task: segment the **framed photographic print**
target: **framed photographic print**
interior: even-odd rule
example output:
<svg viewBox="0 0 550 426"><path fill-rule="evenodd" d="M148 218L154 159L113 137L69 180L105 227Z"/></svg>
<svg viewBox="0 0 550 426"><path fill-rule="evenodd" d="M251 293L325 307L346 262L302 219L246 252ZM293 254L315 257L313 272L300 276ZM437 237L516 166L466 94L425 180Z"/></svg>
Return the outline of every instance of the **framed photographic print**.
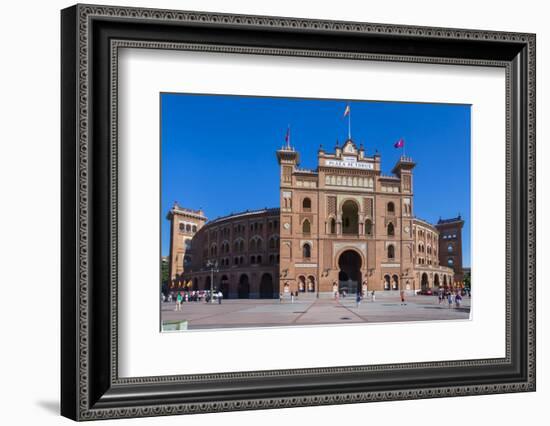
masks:
<svg viewBox="0 0 550 426"><path fill-rule="evenodd" d="M148 416L529 391L535 391L535 38L532 34L83 5L62 10L62 415L77 420Z"/></svg>

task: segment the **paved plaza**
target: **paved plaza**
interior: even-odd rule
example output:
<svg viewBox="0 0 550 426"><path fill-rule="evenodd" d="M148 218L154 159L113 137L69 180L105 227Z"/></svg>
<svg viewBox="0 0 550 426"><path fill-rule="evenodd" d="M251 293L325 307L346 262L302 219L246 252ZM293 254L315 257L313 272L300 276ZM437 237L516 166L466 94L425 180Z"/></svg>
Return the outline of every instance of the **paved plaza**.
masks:
<svg viewBox="0 0 550 426"><path fill-rule="evenodd" d="M469 320L471 299L464 296L459 309L454 304L450 308L446 300L439 303L437 296L412 295L407 297L403 305L398 294L389 294L381 293L376 295L376 300L372 301L370 296L357 305L354 297L342 298L338 300L325 298L314 298L306 300L299 297L292 303L290 299L278 300L254 299L226 299L219 303L192 302L182 303L181 311L175 311L175 303L161 303L161 315L163 324L187 321L184 327L191 330L204 329L250 327L267 327L316 325L329 324L398 322L419 321Z"/></svg>

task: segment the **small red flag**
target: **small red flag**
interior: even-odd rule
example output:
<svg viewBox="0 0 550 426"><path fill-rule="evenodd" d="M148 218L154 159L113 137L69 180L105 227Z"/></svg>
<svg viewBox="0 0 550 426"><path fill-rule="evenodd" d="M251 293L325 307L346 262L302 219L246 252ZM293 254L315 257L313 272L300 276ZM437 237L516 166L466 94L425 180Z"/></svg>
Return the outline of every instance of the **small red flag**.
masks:
<svg viewBox="0 0 550 426"><path fill-rule="evenodd" d="M405 142L403 138L401 138L396 142L394 144L394 148L403 148Z"/></svg>
<svg viewBox="0 0 550 426"><path fill-rule="evenodd" d="M343 117L345 117L349 115L350 113L350 107L348 104L345 109Z"/></svg>

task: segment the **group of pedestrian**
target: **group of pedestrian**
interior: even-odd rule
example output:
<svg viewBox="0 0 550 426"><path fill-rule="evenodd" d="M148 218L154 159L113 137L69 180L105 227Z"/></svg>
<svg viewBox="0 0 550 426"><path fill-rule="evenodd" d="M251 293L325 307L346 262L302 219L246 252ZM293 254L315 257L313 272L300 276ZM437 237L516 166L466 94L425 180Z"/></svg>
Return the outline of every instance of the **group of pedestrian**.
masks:
<svg viewBox="0 0 550 426"><path fill-rule="evenodd" d="M363 292L357 292L356 295L355 299L356 301L356 305L359 306L363 300L363 299L367 298L369 293L365 291L365 295ZM341 298L346 298L348 294L347 294L346 290L344 290L340 292L336 290L335 290L333 294L333 296L335 300L339 300ZM374 302L375 300L375 292L373 289L370 293L371 297L371 301Z"/></svg>
<svg viewBox="0 0 550 426"><path fill-rule="evenodd" d="M211 302L213 298L220 304L222 303L223 295L222 291L215 290L212 292L209 290L195 290L191 291L179 291L174 294L174 292L170 292L168 296L162 295L162 300L170 303L175 300L176 305L175 307L175 311L182 311L182 303L191 302L202 302L207 303Z"/></svg>
<svg viewBox="0 0 550 426"><path fill-rule="evenodd" d="M299 292L297 291L293 292L290 292L289 294L291 302L292 303L296 302L295 301L298 297ZM284 299L284 295L283 293L279 293L279 303L282 303Z"/></svg>
<svg viewBox="0 0 550 426"><path fill-rule="evenodd" d="M455 305L456 308L460 308L462 301L462 292L458 289L454 291L451 289L445 289L440 287L438 291L438 301L440 305L446 301L449 309Z"/></svg>

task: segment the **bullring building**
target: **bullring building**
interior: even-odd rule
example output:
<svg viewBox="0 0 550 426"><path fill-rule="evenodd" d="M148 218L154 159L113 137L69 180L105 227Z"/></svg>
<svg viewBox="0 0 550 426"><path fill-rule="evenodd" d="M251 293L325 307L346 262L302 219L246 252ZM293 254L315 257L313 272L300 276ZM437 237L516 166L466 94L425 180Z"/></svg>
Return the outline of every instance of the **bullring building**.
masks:
<svg viewBox="0 0 550 426"><path fill-rule="evenodd" d="M341 146L337 145L332 153L319 148L317 169L311 170L299 168L299 153L288 144L275 153L280 167L280 207L238 213L208 221L202 210L195 210L174 205L167 217L171 224L170 255L170 274L173 287L187 286L199 290L215 288L222 291L225 298L272 298L296 292L303 297L330 297L336 292L352 294L371 291L417 291L442 287L460 286L463 275L461 234L464 221L459 217L441 220L435 225L416 217L414 206L414 160L402 155L393 168L391 175L381 174L381 155L366 156L364 149L349 139Z"/></svg>

